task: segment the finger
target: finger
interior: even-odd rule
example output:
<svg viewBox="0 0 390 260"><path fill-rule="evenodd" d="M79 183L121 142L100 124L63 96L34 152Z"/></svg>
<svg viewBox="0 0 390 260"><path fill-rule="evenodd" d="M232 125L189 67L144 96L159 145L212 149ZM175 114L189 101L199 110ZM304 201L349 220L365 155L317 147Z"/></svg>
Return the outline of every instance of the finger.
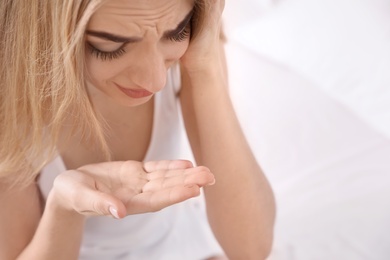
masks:
<svg viewBox="0 0 390 260"><path fill-rule="evenodd" d="M150 212L155 212L172 205L186 200L200 195L200 187L196 185L191 185L189 186L177 186L155 192L142 193L135 196L126 204L127 210L127 214L136 214Z"/></svg>
<svg viewBox="0 0 390 260"><path fill-rule="evenodd" d="M147 175L146 176L149 181L161 178L175 177L176 176L183 175L192 174L199 171L204 170L209 171L207 167L201 166L193 167L193 166L189 168L183 168L158 170L147 173ZM190 161L191 165L193 164Z"/></svg>
<svg viewBox="0 0 390 260"><path fill-rule="evenodd" d="M167 171L164 176L157 178L152 179L147 183L145 185L142 190L144 192L155 191L181 185L196 185L201 187L207 185L211 185L215 183L215 180L213 175L208 168L204 167L197 167L184 170Z"/></svg>
<svg viewBox="0 0 390 260"><path fill-rule="evenodd" d="M89 216L94 216L98 215L103 216L111 216L118 219L122 218L126 216L126 208L122 201L117 198L111 194L102 192L97 190L88 189L84 190L81 196L76 196L74 199L75 210L84 215Z"/></svg>
<svg viewBox="0 0 390 260"><path fill-rule="evenodd" d="M193 163L187 160L162 160L160 161L155 161L145 162L144 165L144 169L146 172L150 172L162 170L184 169L193 167Z"/></svg>

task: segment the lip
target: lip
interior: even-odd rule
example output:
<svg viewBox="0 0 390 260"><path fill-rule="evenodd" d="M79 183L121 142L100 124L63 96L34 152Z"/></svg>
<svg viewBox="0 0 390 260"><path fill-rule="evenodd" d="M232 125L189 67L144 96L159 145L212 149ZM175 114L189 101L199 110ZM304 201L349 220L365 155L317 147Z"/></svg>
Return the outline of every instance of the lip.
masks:
<svg viewBox="0 0 390 260"><path fill-rule="evenodd" d="M147 97L152 95L153 93L150 92L146 90L142 89L129 89L122 87L117 84L115 84L118 88L120 90L125 94L130 97L133 98L142 98Z"/></svg>

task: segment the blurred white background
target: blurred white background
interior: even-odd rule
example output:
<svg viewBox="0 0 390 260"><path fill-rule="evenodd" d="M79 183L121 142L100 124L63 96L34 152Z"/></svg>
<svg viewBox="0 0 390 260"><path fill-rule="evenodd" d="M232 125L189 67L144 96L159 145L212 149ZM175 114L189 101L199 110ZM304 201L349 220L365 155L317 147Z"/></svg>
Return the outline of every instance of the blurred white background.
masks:
<svg viewBox="0 0 390 260"><path fill-rule="evenodd" d="M224 15L231 94L243 127L256 156L273 187L277 201L277 217L274 246L270 260L329 260L390 259L390 0L227 0Z"/></svg>

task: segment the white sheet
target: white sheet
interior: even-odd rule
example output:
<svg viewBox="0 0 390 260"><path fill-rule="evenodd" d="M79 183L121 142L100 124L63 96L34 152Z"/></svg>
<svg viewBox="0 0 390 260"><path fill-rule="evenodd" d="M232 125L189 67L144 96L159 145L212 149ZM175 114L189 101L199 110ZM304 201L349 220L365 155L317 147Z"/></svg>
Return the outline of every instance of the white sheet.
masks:
<svg viewBox="0 0 390 260"><path fill-rule="evenodd" d="M373 127L390 138L390 0L285 0L266 9L255 1L248 1L239 2L240 10L249 12L247 17L238 15L233 10L237 4L228 3L226 18L230 38L241 43L247 48L292 69L315 83L316 87L320 88L333 98L345 105Z"/></svg>
<svg viewBox="0 0 390 260"><path fill-rule="evenodd" d="M270 260L321 260L390 259L390 170L390 141L388 129L390 106L388 93L390 82L389 75L378 68L387 70L389 47L377 38L373 41L351 45L351 38L336 38L351 30L357 38L356 27L365 23L372 35L390 36L381 30L390 24L386 20L390 13L384 3L389 1L364 1L334 0L313 1L286 0L277 5L260 6L250 0L227 3L226 19L233 16L226 24L228 38L227 53L232 97L245 132L255 153L274 189L277 200L277 217L274 246ZM311 34L308 28L320 20L333 23L332 28L337 29L337 12L343 13L339 17L347 21L338 32L321 28ZM356 17L348 15L351 11L371 16L379 24L375 24L370 20L355 21ZM250 10L247 17L241 14L238 18L232 10ZM328 37L330 42L337 40L331 49L322 41ZM297 26L308 17L310 18L304 28ZM255 40L259 37L258 42L248 40L251 36ZM256 9L262 16L256 18ZM323 10L322 14L314 11ZM331 6L339 6L334 10ZM367 12L359 9L364 7Z"/></svg>

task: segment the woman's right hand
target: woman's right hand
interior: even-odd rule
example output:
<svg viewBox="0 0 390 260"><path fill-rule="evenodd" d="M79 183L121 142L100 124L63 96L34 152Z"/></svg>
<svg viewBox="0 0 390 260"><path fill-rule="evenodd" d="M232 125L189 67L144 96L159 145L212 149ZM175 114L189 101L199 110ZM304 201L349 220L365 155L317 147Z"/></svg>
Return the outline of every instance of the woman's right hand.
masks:
<svg viewBox="0 0 390 260"><path fill-rule="evenodd" d="M205 167L193 167L192 162L181 160L175 160L173 161L154 161L145 163L134 161L109 162L87 165L75 170L67 171L61 174L56 178L50 195L51 202L62 208L85 216L100 215L111 215L116 218L122 218L128 215L149 212L154 212L166 207L199 195L201 186L211 185L215 182L213 174Z"/></svg>

